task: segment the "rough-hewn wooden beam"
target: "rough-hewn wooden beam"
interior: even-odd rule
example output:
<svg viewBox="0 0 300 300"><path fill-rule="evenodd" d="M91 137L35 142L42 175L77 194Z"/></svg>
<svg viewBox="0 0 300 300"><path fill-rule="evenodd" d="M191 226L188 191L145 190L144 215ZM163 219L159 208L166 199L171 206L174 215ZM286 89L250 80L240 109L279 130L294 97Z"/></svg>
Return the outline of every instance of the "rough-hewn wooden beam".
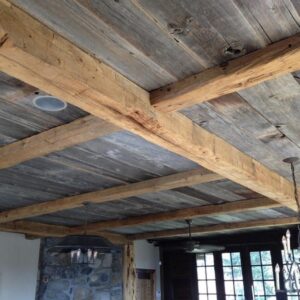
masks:
<svg viewBox="0 0 300 300"><path fill-rule="evenodd" d="M61 237L70 234L69 227L54 225L45 224L37 222L25 221L17 221L9 223L0 225L0 231L12 232L28 234L38 236L45 236Z"/></svg>
<svg viewBox="0 0 300 300"><path fill-rule="evenodd" d="M279 218L248 221L229 223L225 223L214 225L206 226L202 226L192 227L193 236L224 233L228 232L232 232L247 229L256 229L273 227L280 226L285 226L299 224L299 219L296 217L288 217L286 218ZM126 236L131 240L152 239L170 237L174 237L187 236L189 231L185 228L179 229L148 232Z"/></svg>
<svg viewBox="0 0 300 300"><path fill-rule="evenodd" d="M153 214L144 215L136 217L132 217L123 219L110 220L94 223L88 224L86 228L88 232L95 232L102 230L125 227L133 226L137 226L151 223L159 222L163 222L184 219L190 219L200 217L218 215L223 214L244 212L249 211L261 209L267 209L279 207L282 205L277 202L266 198L259 198L257 199L251 199L232 202L223 204L213 205L200 206L176 210L168 212ZM84 227L80 226L80 227L71 228L74 233L83 231Z"/></svg>
<svg viewBox="0 0 300 300"><path fill-rule="evenodd" d="M2 147L0 147L0 169L7 168L37 157L43 156L56 151L60 151L66 148L95 139L102 136L113 133L119 129L116 126L112 125L93 116L86 116L67 124L56 127L46 131L24 139Z"/></svg>
<svg viewBox="0 0 300 300"><path fill-rule="evenodd" d="M108 240L112 243L118 245L123 245L128 243L129 241L129 240L126 235L116 233L105 231L98 231L100 232L96 232L94 235L101 237L102 237ZM85 232L82 232L82 234L85 234Z"/></svg>
<svg viewBox="0 0 300 300"><path fill-rule="evenodd" d="M275 200L296 210L291 182L278 175L223 140L203 129L181 114L160 112L151 107L149 93L136 85L95 58L89 55L19 9L6 0L0 0L0 24L3 34L0 49L0 70L10 75L26 82L44 91L60 98L78 107L119 127L135 133L149 141L194 161L207 168L264 196Z"/></svg>
<svg viewBox="0 0 300 300"><path fill-rule="evenodd" d="M4 224L0 224L0 231L8 232L21 233L29 235L32 235L36 237L63 237L67 235L73 234L70 227L55 225L46 224L37 222L25 221L21 220ZM110 232L106 231L98 231L93 234L107 239L111 241L112 243L117 244L125 244L129 242L125 235ZM83 232L78 231L78 234L84 234L84 230Z"/></svg>
<svg viewBox="0 0 300 300"><path fill-rule="evenodd" d="M299 34L275 43L249 54L230 61L224 65L208 69L196 75L191 76L181 81L177 82L156 90L151 93L151 102L157 110L169 112L179 110L192 105L206 101L256 85L262 82L300 69L300 36Z"/></svg>
<svg viewBox="0 0 300 300"><path fill-rule="evenodd" d="M137 280L136 272L135 257L134 246L131 242L131 244L126 244L124 247L123 268L123 296L124 300L136 300L136 292L137 284L136 280Z"/></svg>
<svg viewBox="0 0 300 300"><path fill-rule="evenodd" d="M0 215L0 223L4 223L40 215L52 213L59 211L70 209L82 206L85 202L94 203L102 203L122 199L129 197L136 196L148 193L155 192L204 183L210 182L222 179L224 179L221 175L206 172L202 170L193 170L166 176L152 179L136 183L119 186L93 192L85 193L80 195L72 196L46 202L39 203L27 206L1 212Z"/></svg>

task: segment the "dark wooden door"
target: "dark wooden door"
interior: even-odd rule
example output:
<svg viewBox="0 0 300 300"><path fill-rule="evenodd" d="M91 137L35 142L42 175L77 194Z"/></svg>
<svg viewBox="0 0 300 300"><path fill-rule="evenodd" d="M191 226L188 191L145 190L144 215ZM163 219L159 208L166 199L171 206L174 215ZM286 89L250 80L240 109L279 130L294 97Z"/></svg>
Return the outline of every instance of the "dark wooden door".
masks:
<svg viewBox="0 0 300 300"><path fill-rule="evenodd" d="M163 254L162 273L163 271L163 284L164 300L197 300L198 298L197 282L196 265L195 255L186 253L182 251L164 251Z"/></svg>

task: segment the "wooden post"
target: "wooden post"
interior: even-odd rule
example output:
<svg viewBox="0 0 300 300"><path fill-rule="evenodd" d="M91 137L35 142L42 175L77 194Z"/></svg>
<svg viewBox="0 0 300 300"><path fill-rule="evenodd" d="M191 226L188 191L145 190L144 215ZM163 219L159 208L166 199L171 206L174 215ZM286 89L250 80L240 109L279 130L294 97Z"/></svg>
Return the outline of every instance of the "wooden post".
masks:
<svg viewBox="0 0 300 300"><path fill-rule="evenodd" d="M133 243L129 244L124 245L124 250L123 271L123 299L126 300L136 300L136 273L135 262L134 247Z"/></svg>

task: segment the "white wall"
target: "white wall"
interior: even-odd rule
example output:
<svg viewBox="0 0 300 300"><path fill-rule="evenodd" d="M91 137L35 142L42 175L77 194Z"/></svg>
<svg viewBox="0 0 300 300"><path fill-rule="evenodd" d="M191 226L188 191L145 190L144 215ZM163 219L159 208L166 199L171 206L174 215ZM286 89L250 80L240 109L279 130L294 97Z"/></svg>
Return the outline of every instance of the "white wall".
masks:
<svg viewBox="0 0 300 300"><path fill-rule="evenodd" d="M8 233L0 233L0 300L34 300L36 290L40 240L26 240L23 235Z"/></svg>
<svg viewBox="0 0 300 300"><path fill-rule="evenodd" d="M148 269L155 270L156 276L156 298L157 300L161 299L160 277L160 266L159 249L151 244L144 240L134 241L135 253L135 260L136 268L141 269Z"/></svg>

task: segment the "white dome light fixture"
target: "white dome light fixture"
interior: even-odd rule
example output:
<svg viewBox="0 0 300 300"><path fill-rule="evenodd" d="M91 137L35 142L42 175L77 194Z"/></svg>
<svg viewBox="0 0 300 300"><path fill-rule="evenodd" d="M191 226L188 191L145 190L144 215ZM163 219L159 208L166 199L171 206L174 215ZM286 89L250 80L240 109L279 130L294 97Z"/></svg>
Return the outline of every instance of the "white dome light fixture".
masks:
<svg viewBox="0 0 300 300"><path fill-rule="evenodd" d="M67 103L55 97L47 95L39 95L33 99L33 105L39 109L48 112L58 112L63 110L67 107Z"/></svg>

